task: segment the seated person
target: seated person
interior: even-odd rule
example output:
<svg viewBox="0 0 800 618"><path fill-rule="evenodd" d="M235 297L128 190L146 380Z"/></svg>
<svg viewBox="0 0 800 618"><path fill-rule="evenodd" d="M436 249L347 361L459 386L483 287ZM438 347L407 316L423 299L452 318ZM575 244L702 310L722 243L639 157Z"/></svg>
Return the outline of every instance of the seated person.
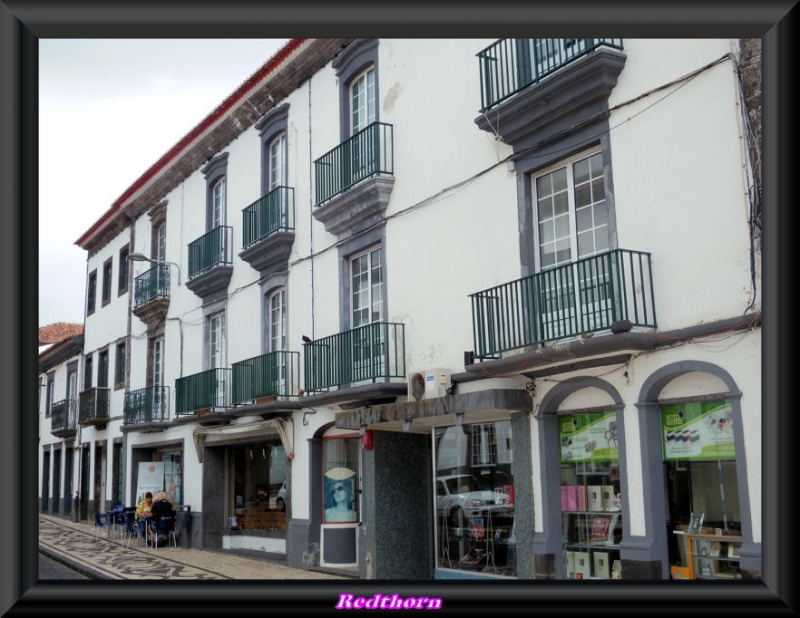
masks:
<svg viewBox="0 0 800 618"><path fill-rule="evenodd" d="M156 497L151 510L151 519L150 532L155 543L158 537L157 522L163 517L174 517L175 513L172 505L169 501L165 492L162 490L157 493Z"/></svg>
<svg viewBox="0 0 800 618"><path fill-rule="evenodd" d="M136 511L136 518L141 519L150 518L153 505L153 497L152 493L148 491L145 495L144 499L137 504Z"/></svg>

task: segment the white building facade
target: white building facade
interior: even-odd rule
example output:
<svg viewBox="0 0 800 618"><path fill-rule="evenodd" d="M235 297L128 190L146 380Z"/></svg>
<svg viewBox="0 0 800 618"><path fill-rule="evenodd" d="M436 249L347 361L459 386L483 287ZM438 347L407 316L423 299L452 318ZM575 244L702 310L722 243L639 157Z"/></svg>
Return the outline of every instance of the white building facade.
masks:
<svg viewBox="0 0 800 618"><path fill-rule="evenodd" d="M184 509L184 540L196 548L250 549L285 556L291 566L352 570L364 578L582 578L759 577L761 557L760 256L750 224L756 199L737 40L479 39L293 39L146 173L76 243L88 251L88 295L85 331L79 456L88 469L79 491L86 504L136 503L141 469L163 465L165 488ZM687 528L702 513L701 533L719 534L716 560L692 556L707 546Z"/></svg>

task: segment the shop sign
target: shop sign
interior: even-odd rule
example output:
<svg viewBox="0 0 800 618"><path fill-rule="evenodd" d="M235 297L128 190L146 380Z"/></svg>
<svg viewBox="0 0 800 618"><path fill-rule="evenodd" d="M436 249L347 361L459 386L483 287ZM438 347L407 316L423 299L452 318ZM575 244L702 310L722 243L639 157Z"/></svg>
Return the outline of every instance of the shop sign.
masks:
<svg viewBox="0 0 800 618"><path fill-rule="evenodd" d="M140 462L139 467L137 485L137 504L144 499L145 493L149 491L155 496L156 493L164 489L164 462Z"/></svg>
<svg viewBox="0 0 800 618"><path fill-rule="evenodd" d="M699 402L661 407L661 419L664 460L735 460L735 451L733 435L731 402L723 401L715 402Z"/></svg>
<svg viewBox="0 0 800 618"><path fill-rule="evenodd" d="M561 463L590 462L616 462L619 458L616 412L612 411L605 412L558 416L559 430L559 435L561 446Z"/></svg>

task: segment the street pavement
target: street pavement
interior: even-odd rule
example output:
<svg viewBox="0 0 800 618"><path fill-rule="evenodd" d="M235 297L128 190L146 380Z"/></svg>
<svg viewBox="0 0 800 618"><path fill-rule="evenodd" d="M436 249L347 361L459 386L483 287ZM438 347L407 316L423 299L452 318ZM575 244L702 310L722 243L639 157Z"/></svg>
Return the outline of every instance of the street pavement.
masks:
<svg viewBox="0 0 800 618"><path fill-rule="evenodd" d="M131 539L130 548L120 539L107 539L108 529L102 530L96 540L93 526L39 513L39 553L61 563L80 574L92 579L125 580L276 580L303 579L308 580L355 579L347 575L293 568L274 560L248 557L222 550L212 551L178 547L137 547L136 539Z"/></svg>

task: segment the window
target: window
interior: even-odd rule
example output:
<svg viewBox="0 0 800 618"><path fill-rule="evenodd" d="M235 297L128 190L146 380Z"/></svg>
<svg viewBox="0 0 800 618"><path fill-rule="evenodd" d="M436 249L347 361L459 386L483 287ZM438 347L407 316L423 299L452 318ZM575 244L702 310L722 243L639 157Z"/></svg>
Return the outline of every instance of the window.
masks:
<svg viewBox="0 0 800 618"><path fill-rule="evenodd" d="M226 344L226 331L225 312L209 317L209 348L208 353L209 365L209 369L224 369L227 367ZM214 379L214 397L215 405L221 407L225 407L227 388L227 372L223 371L216 371Z"/></svg>
<svg viewBox="0 0 800 618"><path fill-rule="evenodd" d="M442 427L434 429L435 492L437 560L438 568L473 570L484 570L503 575L516 576L513 546L516 542L514 522L514 481L512 466L511 422L507 420L473 425Z"/></svg>
<svg viewBox="0 0 800 618"><path fill-rule="evenodd" d="M125 342L121 342L116 345L115 368L115 387L124 386L125 382L126 362L126 346Z"/></svg>
<svg viewBox="0 0 800 618"><path fill-rule="evenodd" d="M212 205L211 212L211 229L215 228L219 226L225 225L226 215L226 178L222 177L214 183L211 192Z"/></svg>
<svg viewBox="0 0 800 618"><path fill-rule="evenodd" d="M102 305L104 306L109 303L111 299L112 277L112 260L111 258L105 262L103 266L102 293Z"/></svg>
<svg viewBox="0 0 800 618"><path fill-rule="evenodd" d="M85 357L84 363L84 390L90 389L92 387L93 373L93 356L90 354Z"/></svg>
<svg viewBox="0 0 800 618"><path fill-rule="evenodd" d="M258 523L259 513L269 509L274 517L283 517L276 511L284 511L286 507L284 484L287 478L286 452L279 441L268 441L232 447L228 448L229 475L232 494L229 499L227 511L230 516L236 514L237 526L246 530L254 528L269 528L270 524ZM282 526L276 532L280 534Z"/></svg>
<svg viewBox="0 0 800 618"><path fill-rule="evenodd" d="M285 289L281 288L270 295L269 300L269 351L273 352L278 351L282 351L287 349L286 308L286 296Z"/></svg>
<svg viewBox="0 0 800 618"><path fill-rule="evenodd" d="M95 310L96 297L97 277L96 271L92 271L89 275L87 290L87 316L93 314Z"/></svg>
<svg viewBox="0 0 800 618"><path fill-rule="evenodd" d="M52 407L54 400L54 380L55 374L52 372L47 375L46 403L46 418L50 417L52 413Z"/></svg>
<svg viewBox="0 0 800 618"><path fill-rule="evenodd" d="M164 387L164 337L158 337L149 340L149 357L151 365L148 369L147 384L152 387L152 410L147 412L152 412L152 418L157 419L166 419L166 407L168 400Z"/></svg>
<svg viewBox="0 0 800 618"><path fill-rule="evenodd" d="M358 489L359 477L358 479L360 438L345 437L332 437L324 439L323 444L323 521L327 523L334 522L356 522L359 518Z"/></svg>
<svg viewBox="0 0 800 618"><path fill-rule="evenodd" d="M354 134L364 129L370 124L376 121L377 117L376 112L375 69L371 67L352 82L350 89L351 113L351 134Z"/></svg>
<svg viewBox="0 0 800 618"><path fill-rule="evenodd" d="M156 234L155 252L154 259L161 261L166 261L166 223L162 223L157 227Z"/></svg>
<svg viewBox="0 0 800 618"><path fill-rule="evenodd" d="M379 247L371 249L366 252L351 259L352 323L354 328L383 320L383 272L382 249Z"/></svg>
<svg viewBox="0 0 800 618"><path fill-rule="evenodd" d="M109 367L109 355L108 350L104 350L99 353L98 376L98 387L104 388L108 387Z"/></svg>
<svg viewBox="0 0 800 618"><path fill-rule="evenodd" d="M120 250L119 261L118 295L121 295L127 291L129 278L129 262L128 264L129 247L125 246Z"/></svg>
<svg viewBox="0 0 800 618"><path fill-rule="evenodd" d="M286 169L286 133L282 133L272 141L269 146L268 192L273 190L281 186L287 186Z"/></svg>
<svg viewBox="0 0 800 618"><path fill-rule="evenodd" d="M77 384L78 386L77 377L77 361L73 364L74 368L68 368L68 372L67 389L66 398L69 400L77 398Z"/></svg>
<svg viewBox="0 0 800 618"><path fill-rule="evenodd" d="M608 249L608 225L605 201L605 185L601 152L579 159L535 178L536 212L539 265L542 270L594 255Z"/></svg>

